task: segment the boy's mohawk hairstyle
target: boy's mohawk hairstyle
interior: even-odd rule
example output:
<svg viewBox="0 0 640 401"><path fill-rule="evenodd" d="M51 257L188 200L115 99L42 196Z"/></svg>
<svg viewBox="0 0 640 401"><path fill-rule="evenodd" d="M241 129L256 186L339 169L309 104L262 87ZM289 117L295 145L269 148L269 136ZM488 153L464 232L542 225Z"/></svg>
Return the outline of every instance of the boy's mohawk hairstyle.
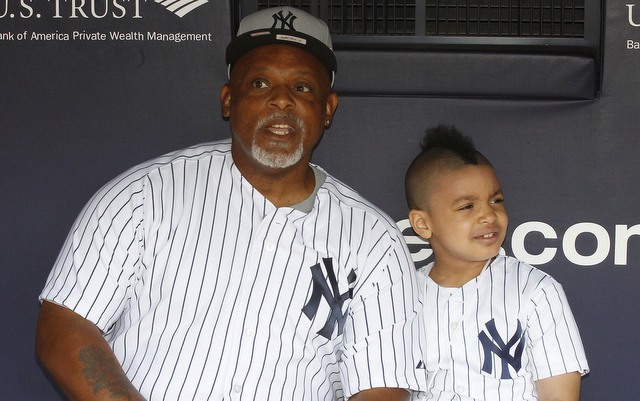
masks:
<svg viewBox="0 0 640 401"><path fill-rule="evenodd" d="M427 130L426 135L421 144L422 151L425 152L435 149L440 149L452 152L459 157L466 163L471 164L478 164L478 152L471 138L464 135L453 126L448 126L440 124L436 127Z"/></svg>

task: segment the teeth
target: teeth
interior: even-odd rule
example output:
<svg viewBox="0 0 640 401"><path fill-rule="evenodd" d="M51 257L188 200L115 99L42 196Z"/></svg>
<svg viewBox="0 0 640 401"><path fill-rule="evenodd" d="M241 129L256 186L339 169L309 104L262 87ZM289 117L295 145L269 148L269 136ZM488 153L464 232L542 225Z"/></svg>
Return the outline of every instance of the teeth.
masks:
<svg viewBox="0 0 640 401"><path fill-rule="evenodd" d="M483 238L490 238L494 236L494 234L492 233L488 234L483 235Z"/></svg>
<svg viewBox="0 0 640 401"><path fill-rule="evenodd" d="M271 131L275 134L280 135L284 135L288 134L291 130L291 126L284 124L277 124L271 126Z"/></svg>

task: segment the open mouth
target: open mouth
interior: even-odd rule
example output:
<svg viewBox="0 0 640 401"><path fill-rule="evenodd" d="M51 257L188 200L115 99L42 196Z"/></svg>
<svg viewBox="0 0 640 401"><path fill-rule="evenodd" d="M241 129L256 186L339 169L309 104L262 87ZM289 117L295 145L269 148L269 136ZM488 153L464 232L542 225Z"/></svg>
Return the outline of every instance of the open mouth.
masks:
<svg viewBox="0 0 640 401"><path fill-rule="evenodd" d="M275 124L268 127L267 128L270 132L276 135L283 136L289 134L293 129L294 128L289 125L285 124Z"/></svg>
<svg viewBox="0 0 640 401"><path fill-rule="evenodd" d="M477 239L485 240L489 240L497 237L498 236L498 232L496 230L495 232L491 232L480 235L475 237Z"/></svg>

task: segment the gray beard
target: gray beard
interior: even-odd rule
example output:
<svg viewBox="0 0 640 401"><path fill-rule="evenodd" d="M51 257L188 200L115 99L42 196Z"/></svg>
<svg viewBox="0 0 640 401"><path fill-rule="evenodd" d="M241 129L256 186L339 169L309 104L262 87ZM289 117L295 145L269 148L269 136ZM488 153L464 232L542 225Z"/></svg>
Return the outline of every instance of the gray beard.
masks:
<svg viewBox="0 0 640 401"><path fill-rule="evenodd" d="M251 151L254 159L261 164L270 168L281 169L287 168L293 166L301 160L304 151L302 141L298 145L293 153L277 152L269 151L259 146L254 138ZM304 130L304 122L295 116L289 113L276 113L259 120L256 124L257 128L269 123L272 119L285 117L290 119L297 128L302 131Z"/></svg>
<svg viewBox="0 0 640 401"><path fill-rule="evenodd" d="M258 145L254 139L252 146L252 157L261 164L268 167L273 168L282 169L290 167L294 165L300 161L303 155L303 147L301 141L293 153L289 153L268 151Z"/></svg>

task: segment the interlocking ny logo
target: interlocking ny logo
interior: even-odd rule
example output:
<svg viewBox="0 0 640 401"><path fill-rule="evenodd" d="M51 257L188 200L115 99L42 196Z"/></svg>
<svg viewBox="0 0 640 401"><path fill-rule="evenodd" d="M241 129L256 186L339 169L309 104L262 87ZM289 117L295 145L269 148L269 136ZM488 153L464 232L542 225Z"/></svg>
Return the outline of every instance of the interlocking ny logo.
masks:
<svg viewBox="0 0 640 401"><path fill-rule="evenodd" d="M155 0L155 2L163 6L168 10L172 12L182 18L185 15L196 8L207 3L209 0Z"/></svg>
<svg viewBox="0 0 640 401"><path fill-rule="evenodd" d="M278 11L280 12L273 14L274 21L271 29L286 29L296 31L293 25L293 21L297 18L291 11L288 11L288 15L285 17L282 10Z"/></svg>
<svg viewBox="0 0 640 401"><path fill-rule="evenodd" d="M321 265L318 263L311 267L313 286L311 297L302 310L305 315L311 320L316 316L322 298L326 300L330 308L329 315L323 328L316 333L330 340L336 324L338 325L338 335L342 334L346 315L347 314L342 312L342 307L345 301L352 298L353 292L351 288L343 294L339 294L339 289L331 258L323 258L323 263L327 272L327 277L325 280ZM353 269L347 278L348 283L351 284L355 282L356 276Z"/></svg>
<svg viewBox="0 0 640 401"><path fill-rule="evenodd" d="M508 368L509 364L516 372L520 370L522 361L521 359L525 344L525 339L520 321L517 322L517 327L516 331L506 344L496 329L495 318L484 324L489 335L484 330L478 336L484 350L484 361L482 371L492 375L493 365L491 353L493 353L501 359L502 363L501 379L511 379L511 375ZM517 344L513 355L510 354L510 349Z"/></svg>

